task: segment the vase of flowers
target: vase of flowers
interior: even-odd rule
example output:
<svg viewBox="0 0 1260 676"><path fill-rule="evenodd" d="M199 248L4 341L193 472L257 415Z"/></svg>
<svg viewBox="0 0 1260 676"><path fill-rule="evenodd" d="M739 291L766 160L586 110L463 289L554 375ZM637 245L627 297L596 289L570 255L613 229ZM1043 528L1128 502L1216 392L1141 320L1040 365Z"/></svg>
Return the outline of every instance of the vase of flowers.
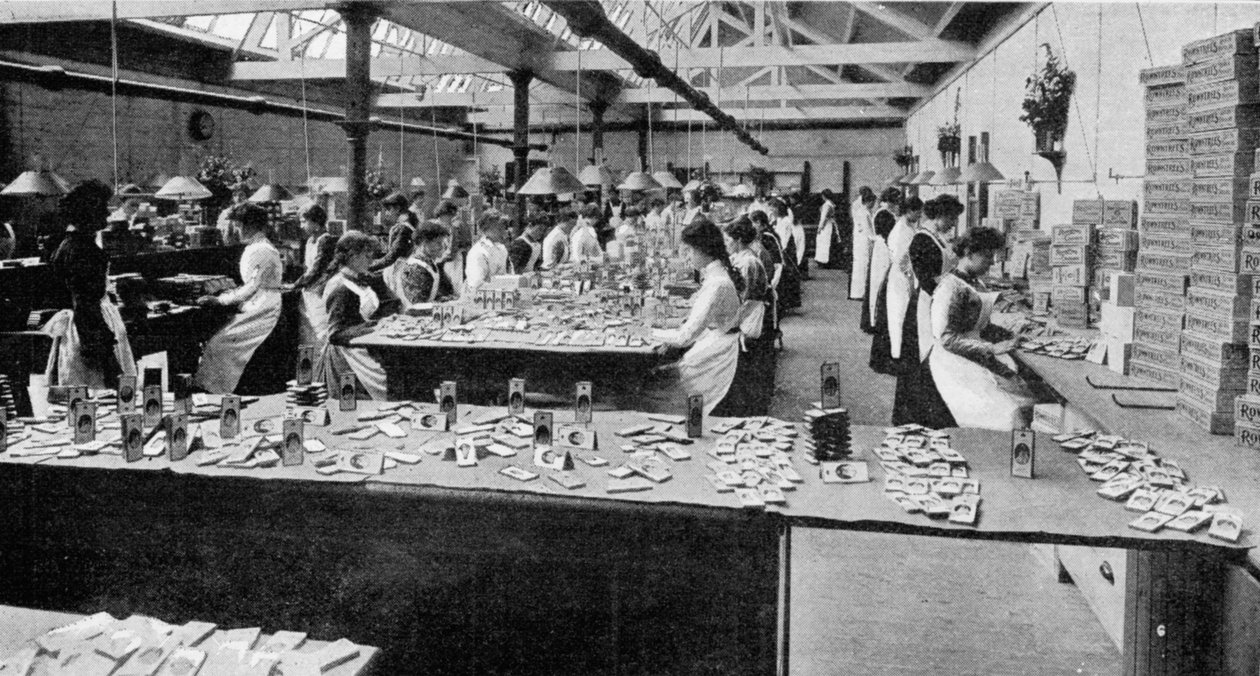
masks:
<svg viewBox="0 0 1260 676"><path fill-rule="evenodd" d="M1020 119L1033 129L1037 154L1051 162L1060 178L1066 155L1063 145L1077 75L1060 62L1047 42L1041 45L1046 51L1045 63L1026 78L1025 92Z"/></svg>
<svg viewBox="0 0 1260 676"><path fill-rule="evenodd" d="M893 158L895 163L904 170L909 170L914 161L914 152L912 146L905 146L894 153Z"/></svg>

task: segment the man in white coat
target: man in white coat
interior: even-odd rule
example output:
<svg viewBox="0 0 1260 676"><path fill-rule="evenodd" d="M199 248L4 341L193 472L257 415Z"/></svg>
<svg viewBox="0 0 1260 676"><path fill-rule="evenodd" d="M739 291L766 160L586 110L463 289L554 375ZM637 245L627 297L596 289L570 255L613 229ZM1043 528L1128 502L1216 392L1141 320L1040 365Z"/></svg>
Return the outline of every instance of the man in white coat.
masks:
<svg viewBox="0 0 1260 676"><path fill-rule="evenodd" d="M859 189L859 196L851 203L851 214L853 225L852 248L852 262L850 279L849 300L862 300L866 293L872 248L876 236L871 219L877 197L869 187L864 186Z"/></svg>

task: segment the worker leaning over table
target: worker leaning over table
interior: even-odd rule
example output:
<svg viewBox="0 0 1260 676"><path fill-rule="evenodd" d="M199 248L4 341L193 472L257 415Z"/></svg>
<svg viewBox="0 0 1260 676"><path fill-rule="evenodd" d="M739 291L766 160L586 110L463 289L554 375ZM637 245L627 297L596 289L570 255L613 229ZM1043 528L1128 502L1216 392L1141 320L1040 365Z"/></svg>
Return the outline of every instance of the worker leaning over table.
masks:
<svg viewBox="0 0 1260 676"><path fill-rule="evenodd" d="M428 222L421 225L417 232L414 252L408 260L403 273L403 295L402 299L404 307L420 303L444 302L455 298L455 287L446 272L444 264L450 234L440 223Z"/></svg>
<svg viewBox="0 0 1260 676"><path fill-rule="evenodd" d="M233 218L239 220L242 240L247 245L242 254L239 268L243 286L219 296L204 296L197 301L202 305L229 305L238 307L238 313L205 344L195 378L198 387L211 394L229 394L235 391L250 359L275 328L281 315L283 262L279 253L269 238L270 232L269 215L263 207L249 203L236 206Z"/></svg>
<svg viewBox="0 0 1260 676"><path fill-rule="evenodd" d="M552 222L551 214L539 213L528 217L522 234L511 242L508 247L509 269L513 274L523 274L532 273L539 269L543 261L543 243Z"/></svg>
<svg viewBox="0 0 1260 676"><path fill-rule="evenodd" d="M93 388L116 387L119 374L135 375L136 368L121 315L106 294L109 257L93 242L96 231L105 226L110 189L98 181L90 181L77 185L62 201L61 213L67 223L66 234L50 261L53 272L62 279L70 293L72 309L59 311L42 329L55 340L49 359L47 376L50 385L83 385Z"/></svg>
<svg viewBox="0 0 1260 676"><path fill-rule="evenodd" d="M482 237L472 246L467 255L464 294L472 293L498 275L508 274L508 251L503 242L507 239L508 221L504 215L496 210L487 210L477 224Z"/></svg>
<svg viewBox="0 0 1260 676"><path fill-rule="evenodd" d="M577 221L577 213L570 209L563 209L555 215L555 227L548 233L543 242L543 252L542 269L549 270L566 263L570 260L570 237Z"/></svg>
<svg viewBox="0 0 1260 676"><path fill-rule="evenodd" d="M369 266L377 253L378 245L375 239L359 231L349 231L338 240L332 269L334 273L325 285L324 300L329 319L329 331L327 345L322 356L325 383L339 383L341 375L351 373L357 378L358 392L376 400L384 400L386 396L386 375L383 367L363 348L351 347L350 342L355 338L370 333L378 319L397 313L401 308L401 302L384 283L380 276L369 272Z"/></svg>
<svg viewBox="0 0 1260 676"><path fill-rule="evenodd" d="M585 262L602 263L604 255L595 226L603 216L598 205L589 204L584 207L570 238L570 257L573 262L578 263Z"/></svg>

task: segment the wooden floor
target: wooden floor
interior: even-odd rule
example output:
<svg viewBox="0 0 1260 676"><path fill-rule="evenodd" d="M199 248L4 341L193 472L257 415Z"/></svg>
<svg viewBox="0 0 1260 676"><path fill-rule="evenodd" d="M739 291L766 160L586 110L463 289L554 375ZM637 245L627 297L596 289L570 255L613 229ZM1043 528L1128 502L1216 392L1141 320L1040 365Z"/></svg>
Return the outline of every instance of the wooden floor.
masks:
<svg viewBox="0 0 1260 676"><path fill-rule="evenodd" d="M1052 570L1026 545L831 531L797 530L793 545L793 562L790 665L792 674L1046 674L1115 674L1120 672L1120 655L1073 585L1058 583ZM842 271L814 270L812 280L805 283L804 306L784 320L786 350L780 353L778 383L772 414L791 421L818 398L818 366L824 361L840 361L845 374L843 397L855 424L888 425L895 380L867 369L870 339L857 329L860 302L847 300L848 279Z"/></svg>

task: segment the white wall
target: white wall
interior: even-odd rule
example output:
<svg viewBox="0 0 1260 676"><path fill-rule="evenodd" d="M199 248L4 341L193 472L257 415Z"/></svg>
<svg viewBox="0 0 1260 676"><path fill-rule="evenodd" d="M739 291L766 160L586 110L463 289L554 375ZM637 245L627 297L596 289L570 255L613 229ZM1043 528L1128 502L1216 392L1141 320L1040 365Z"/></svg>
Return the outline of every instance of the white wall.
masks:
<svg viewBox="0 0 1260 676"><path fill-rule="evenodd" d="M1071 201L1085 198L1136 199L1140 201L1144 156L1144 123L1143 94L1137 72L1150 66L1180 63L1183 44L1251 26L1260 20L1260 6L1253 3L1142 3L1141 10L1151 55L1149 59L1135 4L1054 3L920 109L906 123L907 140L923 152L927 169L940 170L940 157L935 151L936 127L952 119L956 91L962 88L962 122L965 164L966 136L991 132L991 160L1008 179L1022 179L1027 170L1041 192L1042 226L1070 222ZM1065 141L1067 156L1062 194L1057 194L1051 163L1033 154L1033 131L1019 120L1025 79L1031 72L1039 43L1049 43L1058 57L1077 73L1076 91ZM1117 181L1108 178L1109 171L1131 177ZM935 195L938 189L922 190L924 197Z"/></svg>

